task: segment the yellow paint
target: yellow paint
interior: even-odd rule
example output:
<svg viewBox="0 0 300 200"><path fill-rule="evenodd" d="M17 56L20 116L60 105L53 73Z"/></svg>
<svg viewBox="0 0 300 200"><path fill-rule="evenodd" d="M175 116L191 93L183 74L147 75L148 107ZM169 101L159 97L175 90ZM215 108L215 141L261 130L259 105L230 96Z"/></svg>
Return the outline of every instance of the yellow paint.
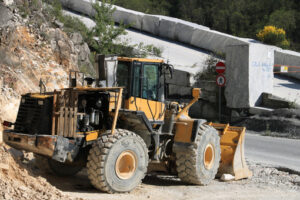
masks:
<svg viewBox="0 0 300 200"><path fill-rule="evenodd" d="M29 96L32 98L45 99L52 96L53 95L45 95L37 93L34 93Z"/></svg>
<svg viewBox="0 0 300 200"><path fill-rule="evenodd" d="M116 107L115 111L114 112L114 117L112 126L111 130L111 134L114 134L114 131L116 127L118 115L119 113L119 109L121 108L122 98L123 92L123 88L120 88L118 93L117 96L118 96L116 104L117 104Z"/></svg>
<svg viewBox="0 0 300 200"><path fill-rule="evenodd" d="M244 178L248 178L252 176L252 172L249 170L244 157L244 140L246 127L239 127L229 126L229 124L225 124L207 123L212 126L218 130L220 136L221 154L221 161L219 169L219 173L229 173L235 176L235 180Z"/></svg>
<svg viewBox="0 0 300 200"><path fill-rule="evenodd" d="M144 62L158 63L162 63L165 61L158 59L154 59L138 58L134 58L122 57L118 57L118 61L133 62L133 61Z"/></svg>
<svg viewBox="0 0 300 200"><path fill-rule="evenodd" d="M114 90L118 91L120 89L124 87L94 87L96 88L90 87L88 87L84 86L86 87L81 87L71 88L72 89L80 91L109 91ZM66 88L66 90L69 89L70 89L70 88Z"/></svg>
<svg viewBox="0 0 300 200"><path fill-rule="evenodd" d="M148 100L148 104L146 99L130 97L129 99L125 101L125 109L127 109L135 111L143 111L148 119L153 121L153 117L154 115L154 119L157 120L164 120L164 113L163 115L165 105L164 103L157 101ZM148 105L149 102L149 107ZM150 109L151 107L151 111ZM152 111L152 114L151 113ZM152 115L153 114L153 116Z"/></svg>
<svg viewBox="0 0 300 200"><path fill-rule="evenodd" d="M176 131L174 139L175 142L191 143L192 130L193 128L194 120L180 120L176 122Z"/></svg>
<svg viewBox="0 0 300 200"><path fill-rule="evenodd" d="M192 96L195 98L199 99L200 98L201 90L200 88L193 88L192 92Z"/></svg>
<svg viewBox="0 0 300 200"><path fill-rule="evenodd" d="M199 88L193 88L192 94L194 98L193 98L191 102L186 106L176 115L175 120L177 120L181 118L184 119L190 119L189 114L188 116L188 111L191 106L196 102L197 102L200 97L201 91Z"/></svg>
<svg viewBox="0 0 300 200"><path fill-rule="evenodd" d="M93 131L85 133L87 134L86 137L86 141L92 141L97 139L98 137L99 131L97 130L98 131Z"/></svg>
<svg viewBox="0 0 300 200"><path fill-rule="evenodd" d="M115 109L115 106L117 101L117 97L118 97L116 92L109 92L110 97L109 100L109 112L110 112Z"/></svg>

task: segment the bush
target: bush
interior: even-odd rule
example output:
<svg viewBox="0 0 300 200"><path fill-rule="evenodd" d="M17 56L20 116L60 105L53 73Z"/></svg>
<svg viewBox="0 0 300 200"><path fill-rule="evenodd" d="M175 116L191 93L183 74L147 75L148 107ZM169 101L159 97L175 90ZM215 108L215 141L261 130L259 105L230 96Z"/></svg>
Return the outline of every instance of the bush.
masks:
<svg viewBox="0 0 300 200"><path fill-rule="evenodd" d="M274 26L265 26L264 29L259 31L257 35L257 38L261 41L267 44L279 46L283 48L285 48L289 47L289 43L287 39L286 38L286 32L282 28L278 28Z"/></svg>
<svg viewBox="0 0 300 200"><path fill-rule="evenodd" d="M211 81L216 79L216 74L217 76L216 69L216 65L219 60L219 59L214 56L216 55L211 55L206 59L204 69L196 74L194 78L196 82L197 83L205 80L206 81Z"/></svg>

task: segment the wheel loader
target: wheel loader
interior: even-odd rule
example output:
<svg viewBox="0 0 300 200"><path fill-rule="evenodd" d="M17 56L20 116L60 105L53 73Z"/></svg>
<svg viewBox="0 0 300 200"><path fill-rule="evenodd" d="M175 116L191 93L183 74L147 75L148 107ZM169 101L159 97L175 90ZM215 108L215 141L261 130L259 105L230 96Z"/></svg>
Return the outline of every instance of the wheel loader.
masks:
<svg viewBox="0 0 300 200"><path fill-rule="evenodd" d="M147 173L157 172L176 175L184 182L188 184L207 185L217 176L224 174L232 174L236 180L251 177L252 173L247 167L244 156L244 144L245 128L208 122L203 119L192 119L188 113L189 109L201 96L201 89L189 87L189 74L176 70L163 60L151 59L116 57L107 57L100 55L97 58L97 79L90 78L74 71L70 72L69 80L70 84L68 88L47 92L42 83L40 93L30 93L22 95L15 123L4 121L5 130L3 135L5 143L12 147L34 153L39 164L50 169L54 173L61 175L73 175L85 167L91 184L97 189L110 193L129 192L139 185Z"/></svg>

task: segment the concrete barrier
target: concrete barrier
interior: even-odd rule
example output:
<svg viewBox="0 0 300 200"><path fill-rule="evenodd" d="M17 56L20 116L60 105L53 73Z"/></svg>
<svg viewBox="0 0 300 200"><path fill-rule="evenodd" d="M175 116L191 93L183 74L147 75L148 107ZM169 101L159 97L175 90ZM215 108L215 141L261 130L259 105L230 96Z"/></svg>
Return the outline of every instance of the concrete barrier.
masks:
<svg viewBox="0 0 300 200"><path fill-rule="evenodd" d="M290 51L282 50L278 48L266 45L260 44L255 40L237 37L209 29L209 28L174 18L162 16L144 14L116 6L116 10L113 16L115 21L120 23L131 24L133 28L147 32L151 34L187 44L210 51L224 53L226 54L226 64L227 68L226 75L228 81L225 91L225 95L228 107L233 108L249 108L260 104L261 100L261 95L263 92L272 93L273 85L273 71L274 59L276 64L294 66L300 66L300 53ZM61 0L64 6L85 15L92 16L94 12L89 0ZM300 73L287 73L288 76L300 79ZM300 71L300 69L290 68L290 71Z"/></svg>
<svg viewBox="0 0 300 200"><path fill-rule="evenodd" d="M191 44L191 41L194 30L194 27L184 23L180 22L176 24L175 33L175 37L174 35L175 40L176 40L183 43L190 44Z"/></svg>
<svg viewBox="0 0 300 200"><path fill-rule="evenodd" d="M176 26L177 22L175 20L171 20L165 19L161 18L163 19L160 19L158 34L160 37L169 39L174 40L175 40L175 36Z"/></svg>
<svg viewBox="0 0 300 200"><path fill-rule="evenodd" d="M225 95L228 107L233 108L249 108L255 106L260 105L262 98L262 93L272 93L273 89L273 82L274 48L270 46L259 44L249 44L245 45L231 45L226 48L226 76L227 82L226 84Z"/></svg>
<svg viewBox="0 0 300 200"><path fill-rule="evenodd" d="M237 37L211 30L207 27L199 25L182 20L170 17L155 15L149 15L120 7L115 5L116 10L113 16L115 22L127 24L136 29L144 31L152 34L158 36L172 40L181 42L195 46L204 49L212 51L225 53L226 45L234 45L247 44L247 42ZM95 0L92 1L88 0L61 0L63 6L77 12L84 14L88 16L94 16L94 11L91 2L95 2Z"/></svg>
<svg viewBox="0 0 300 200"><path fill-rule="evenodd" d="M275 49L275 64L278 65L294 66L299 67L299 68L290 67L289 70L291 73L282 73L282 75L283 75L295 78L300 80L300 57L300 53L292 51L286 50L281 50L277 49L276 51ZM275 66L275 70L277 70L280 68L276 68ZM291 71L295 71L293 72L291 72Z"/></svg>
<svg viewBox="0 0 300 200"><path fill-rule="evenodd" d="M72 10L88 16L94 16L95 12L92 6L91 2L95 2L95 0L94 1L84 0L60 0L63 6L64 7L68 8Z"/></svg>
<svg viewBox="0 0 300 200"><path fill-rule="evenodd" d="M184 43L189 44L191 44L191 42L194 30L197 28L200 28L204 30L209 30L209 28L207 27L196 24L181 20L179 20L176 25L175 34L174 40Z"/></svg>
<svg viewBox="0 0 300 200"><path fill-rule="evenodd" d="M142 30L146 32L150 33L154 35L158 35L159 31L159 26L160 20L159 16L151 15L144 15L143 17Z"/></svg>
<svg viewBox="0 0 300 200"><path fill-rule="evenodd" d="M230 35L215 31L199 28L195 28L193 32L192 37L190 44L191 45L211 51L225 53L226 51L226 46L231 45L241 45L248 44L250 43L246 41Z"/></svg>
<svg viewBox="0 0 300 200"><path fill-rule="evenodd" d="M134 11L126 9L116 6L116 9L114 13L113 14L114 21L118 23L122 23L126 25L129 25L134 28L141 31L142 27L144 13Z"/></svg>

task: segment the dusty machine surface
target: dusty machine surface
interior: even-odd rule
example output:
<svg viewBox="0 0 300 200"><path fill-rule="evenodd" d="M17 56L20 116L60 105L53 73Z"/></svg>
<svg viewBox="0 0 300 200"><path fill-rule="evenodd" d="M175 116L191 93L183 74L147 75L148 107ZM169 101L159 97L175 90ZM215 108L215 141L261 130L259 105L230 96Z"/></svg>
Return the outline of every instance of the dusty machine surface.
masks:
<svg viewBox="0 0 300 200"><path fill-rule="evenodd" d="M174 70L171 65L167 64L160 60L133 58L98 56L98 76L96 80L89 78L81 79L78 72L70 72L70 87L48 93L41 87L41 93L30 93L22 96L17 118L15 123L5 122L4 141L9 145L18 149L34 152L38 161L42 165L47 165L55 173L61 175L73 175L87 166L88 176L93 186L103 191L111 193L132 191L139 184L146 174L155 171L163 172L176 175L183 181L190 184L207 185L218 175L227 174L232 174L236 180L249 177L253 174L248 170L244 157L244 142L245 128L207 122L203 119L192 119L188 114L188 109L201 97L201 89L189 87L189 73ZM183 103L182 99L189 99L188 103Z"/></svg>

